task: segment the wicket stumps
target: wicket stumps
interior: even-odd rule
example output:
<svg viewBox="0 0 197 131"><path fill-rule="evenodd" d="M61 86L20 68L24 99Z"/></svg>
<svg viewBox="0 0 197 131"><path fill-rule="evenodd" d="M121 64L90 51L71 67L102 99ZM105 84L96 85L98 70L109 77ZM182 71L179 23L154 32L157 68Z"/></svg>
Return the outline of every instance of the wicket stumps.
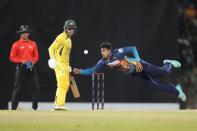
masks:
<svg viewBox="0 0 197 131"><path fill-rule="evenodd" d="M95 101L96 99L97 106L97 110L101 110L99 109L103 110L104 108L104 73L94 73L96 74L92 74L92 110L96 109L95 108L94 103L95 105ZM101 109L99 105L100 103L100 101L101 103ZM101 101L100 100L101 98Z"/></svg>

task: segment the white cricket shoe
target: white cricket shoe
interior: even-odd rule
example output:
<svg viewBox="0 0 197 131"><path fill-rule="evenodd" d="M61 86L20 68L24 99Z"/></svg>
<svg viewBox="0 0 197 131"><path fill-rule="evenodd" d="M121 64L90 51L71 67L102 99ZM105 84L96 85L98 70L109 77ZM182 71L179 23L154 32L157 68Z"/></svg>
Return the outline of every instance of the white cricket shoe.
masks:
<svg viewBox="0 0 197 131"><path fill-rule="evenodd" d="M181 63L179 61L175 60L169 60L167 59L163 61L164 65L165 63L169 63L173 65L173 67L178 68L182 67L181 66Z"/></svg>
<svg viewBox="0 0 197 131"><path fill-rule="evenodd" d="M183 88L179 85L178 84L175 88L177 89L179 93L178 98L182 100L184 103L186 100L186 96L182 89Z"/></svg>
<svg viewBox="0 0 197 131"><path fill-rule="evenodd" d="M63 106L54 106L52 110L53 111L57 110L58 111L68 111L69 109L67 107Z"/></svg>

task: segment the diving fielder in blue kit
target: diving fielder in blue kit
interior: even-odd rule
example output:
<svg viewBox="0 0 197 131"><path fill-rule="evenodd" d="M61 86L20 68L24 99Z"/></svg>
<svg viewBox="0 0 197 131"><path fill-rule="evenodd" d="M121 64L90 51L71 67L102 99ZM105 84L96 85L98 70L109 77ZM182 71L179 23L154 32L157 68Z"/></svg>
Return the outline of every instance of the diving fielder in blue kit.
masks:
<svg viewBox="0 0 197 131"><path fill-rule="evenodd" d="M108 42L102 42L100 46L100 50L102 57L102 58L96 65L91 68L85 69L80 69L74 68L73 71L74 74L89 75L90 75L97 72L103 68L105 66L109 67L109 68L118 70L125 74L128 74L134 77L139 81L145 85L154 89L171 93L175 94L180 99L184 102L186 101L186 96L182 89L182 88L179 84L175 85L171 83L164 82L156 79L155 77L158 76L163 76L167 75L171 72L172 68L180 68L181 66L180 62L179 62L175 60L167 60L167 59L163 61L163 66L161 67L152 64L140 59L137 49L134 46L117 49L112 50L112 45ZM129 55L132 54L133 58L126 56Z"/></svg>

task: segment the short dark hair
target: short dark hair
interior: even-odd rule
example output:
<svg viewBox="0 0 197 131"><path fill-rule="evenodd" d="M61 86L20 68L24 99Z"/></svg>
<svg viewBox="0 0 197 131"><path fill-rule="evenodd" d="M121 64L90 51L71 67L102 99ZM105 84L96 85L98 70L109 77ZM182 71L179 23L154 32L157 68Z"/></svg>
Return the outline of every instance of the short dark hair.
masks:
<svg viewBox="0 0 197 131"><path fill-rule="evenodd" d="M112 45L108 42L102 42L100 45L100 49L103 48L105 48L109 50L112 50Z"/></svg>

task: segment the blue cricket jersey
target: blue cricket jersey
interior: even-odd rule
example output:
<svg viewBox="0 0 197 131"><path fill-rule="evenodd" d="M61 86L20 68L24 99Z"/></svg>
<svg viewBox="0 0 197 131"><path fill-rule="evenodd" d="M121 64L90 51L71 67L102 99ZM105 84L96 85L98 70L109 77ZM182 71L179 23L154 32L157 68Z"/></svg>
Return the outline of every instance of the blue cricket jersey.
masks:
<svg viewBox="0 0 197 131"><path fill-rule="evenodd" d="M102 59L95 65L91 68L85 69L80 69L80 74L85 75L90 75L95 73L101 70L104 66L109 66L107 65L118 60L121 60L126 59L130 64L130 69L125 72L126 71L122 71L122 73L130 74L134 72L135 70L135 64L131 64L131 62L135 62L140 61L140 58L137 50L135 46L130 46L132 47L126 47L112 50L112 52L109 60ZM132 57L127 57L127 55L129 55L131 54L134 56Z"/></svg>

